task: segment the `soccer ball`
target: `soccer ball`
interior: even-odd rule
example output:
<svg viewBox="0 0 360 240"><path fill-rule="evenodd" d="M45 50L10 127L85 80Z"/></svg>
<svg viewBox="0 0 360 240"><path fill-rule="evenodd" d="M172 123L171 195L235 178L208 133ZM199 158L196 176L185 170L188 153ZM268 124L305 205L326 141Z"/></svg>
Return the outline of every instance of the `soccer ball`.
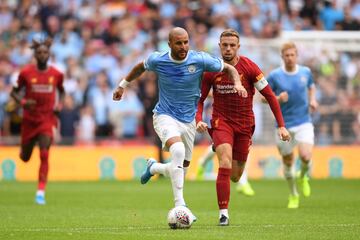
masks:
<svg viewBox="0 0 360 240"><path fill-rule="evenodd" d="M189 209L187 207L183 206L178 206L171 209L168 214L168 225L169 225L171 229L185 229L190 228L193 222L193 215Z"/></svg>

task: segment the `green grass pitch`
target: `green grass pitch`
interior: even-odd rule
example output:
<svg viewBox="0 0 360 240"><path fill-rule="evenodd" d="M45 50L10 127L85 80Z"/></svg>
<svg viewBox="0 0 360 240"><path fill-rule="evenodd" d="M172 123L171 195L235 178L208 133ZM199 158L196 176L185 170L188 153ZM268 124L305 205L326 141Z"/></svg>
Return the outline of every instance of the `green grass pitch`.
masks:
<svg viewBox="0 0 360 240"><path fill-rule="evenodd" d="M47 192L47 206L35 206L34 199L36 183L10 182L0 181L0 239L20 239L24 240L37 239L84 239L88 240L97 239L103 240L112 239L207 239L267 239L360 239L360 180L312 180L312 196L308 198L301 197L300 208L295 210L287 210L287 186L285 180L269 180L251 181L257 195L250 198L237 193L233 184L230 205L230 227L217 227L218 211L216 201L215 182L211 181L200 182L190 181L185 182L185 197L190 208L199 219L189 230L170 230L166 220L168 210L172 207L172 196L169 179L162 179L154 181L150 181L146 186L140 185L138 181L120 182L115 181L103 182L49 182Z"/></svg>

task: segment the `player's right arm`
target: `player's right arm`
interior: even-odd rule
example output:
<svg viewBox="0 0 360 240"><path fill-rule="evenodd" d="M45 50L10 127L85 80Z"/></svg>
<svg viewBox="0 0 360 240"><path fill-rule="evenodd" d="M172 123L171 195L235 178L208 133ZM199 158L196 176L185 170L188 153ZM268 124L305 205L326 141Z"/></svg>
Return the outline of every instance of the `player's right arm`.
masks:
<svg viewBox="0 0 360 240"><path fill-rule="evenodd" d="M144 62L139 62L141 63L136 64L125 78L121 80L118 86L113 93L113 100L117 101L121 100L124 90L128 84L139 77L146 69L145 70Z"/></svg>
<svg viewBox="0 0 360 240"><path fill-rule="evenodd" d="M17 80L14 84L12 90L10 94L13 99L20 105L26 109L30 109L32 108L36 105L36 101L33 99L29 99L23 98L21 94L20 93L21 88L25 87L25 80L24 73L25 72L21 71Z"/></svg>
<svg viewBox="0 0 360 240"><path fill-rule="evenodd" d="M247 92L243 85L242 84L238 72L235 67L229 64L225 63L224 64L223 72L224 72L228 73L231 79L233 80L234 84L234 89L241 97L246 98L247 96Z"/></svg>
<svg viewBox="0 0 360 240"><path fill-rule="evenodd" d="M196 130L200 133L202 133L206 131L208 127L208 125L204 122L202 120L202 116L203 112L204 102L208 95L211 88L211 79L210 74L204 73L202 81L201 92L201 96L199 101L196 115L195 120L196 118Z"/></svg>

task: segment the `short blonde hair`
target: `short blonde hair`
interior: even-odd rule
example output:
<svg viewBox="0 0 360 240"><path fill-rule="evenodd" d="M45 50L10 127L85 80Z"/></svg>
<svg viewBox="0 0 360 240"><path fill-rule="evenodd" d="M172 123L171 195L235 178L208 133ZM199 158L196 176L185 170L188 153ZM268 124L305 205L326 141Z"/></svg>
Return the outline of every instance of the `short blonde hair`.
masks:
<svg viewBox="0 0 360 240"><path fill-rule="evenodd" d="M289 49L290 49L294 48L297 52L297 48L294 42L286 42L282 44L281 49L281 54L283 54L283 52Z"/></svg>

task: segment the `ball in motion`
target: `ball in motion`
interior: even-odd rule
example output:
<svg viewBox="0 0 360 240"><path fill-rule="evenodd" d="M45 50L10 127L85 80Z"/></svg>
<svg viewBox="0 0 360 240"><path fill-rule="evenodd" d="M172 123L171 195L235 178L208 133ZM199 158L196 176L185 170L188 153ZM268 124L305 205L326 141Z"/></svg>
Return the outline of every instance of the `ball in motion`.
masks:
<svg viewBox="0 0 360 240"><path fill-rule="evenodd" d="M183 206L178 206L171 209L168 214L168 225L169 225L171 229L185 229L190 228L193 222L193 215L189 209L187 207Z"/></svg>

